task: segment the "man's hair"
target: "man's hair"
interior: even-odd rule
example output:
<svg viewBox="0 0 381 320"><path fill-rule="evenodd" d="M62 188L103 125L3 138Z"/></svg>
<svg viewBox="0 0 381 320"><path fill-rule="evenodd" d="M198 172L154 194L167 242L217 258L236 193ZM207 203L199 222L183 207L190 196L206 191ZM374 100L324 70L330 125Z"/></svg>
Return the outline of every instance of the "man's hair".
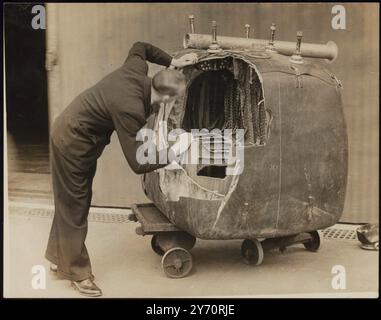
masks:
<svg viewBox="0 0 381 320"><path fill-rule="evenodd" d="M170 69L164 69L155 74L152 80L152 85L155 90L164 95L168 95L172 97L178 95L183 90L186 85L186 81L185 77L183 73L179 71Z"/></svg>

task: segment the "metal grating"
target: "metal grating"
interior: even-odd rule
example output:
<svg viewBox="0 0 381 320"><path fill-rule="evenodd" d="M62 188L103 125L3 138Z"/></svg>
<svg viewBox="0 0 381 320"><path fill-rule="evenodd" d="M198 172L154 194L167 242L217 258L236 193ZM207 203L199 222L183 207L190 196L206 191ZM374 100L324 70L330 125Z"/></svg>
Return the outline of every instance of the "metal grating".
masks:
<svg viewBox="0 0 381 320"><path fill-rule="evenodd" d="M357 240L357 235L356 230L344 229L335 228L331 227L332 228L328 228L321 231L321 233L323 236L323 238L333 239L346 240Z"/></svg>
<svg viewBox="0 0 381 320"><path fill-rule="evenodd" d="M127 223L131 221L127 219L129 218L127 213L130 213L130 210L126 210L126 213L111 213L112 209L106 208L104 212L100 210L102 209L96 208L96 211L91 209L88 218L89 222L116 223ZM41 208L36 208L25 206L17 206L13 205L9 207L9 213L12 214L22 215L26 216L42 218L53 218L54 213L54 209L49 207ZM116 211L121 211L120 209Z"/></svg>

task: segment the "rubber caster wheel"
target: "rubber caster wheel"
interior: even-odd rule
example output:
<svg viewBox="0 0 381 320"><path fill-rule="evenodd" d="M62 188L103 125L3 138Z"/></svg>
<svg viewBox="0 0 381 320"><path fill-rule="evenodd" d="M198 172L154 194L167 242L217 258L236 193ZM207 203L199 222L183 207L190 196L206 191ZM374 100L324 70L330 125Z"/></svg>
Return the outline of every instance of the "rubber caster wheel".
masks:
<svg viewBox="0 0 381 320"><path fill-rule="evenodd" d="M259 265L263 262L264 254L263 248L261 242L255 239L251 240L249 239L245 239L242 244L241 248L241 252L243 260L246 264L251 265Z"/></svg>
<svg viewBox="0 0 381 320"><path fill-rule="evenodd" d="M313 231L308 233L311 235L311 239L307 242L303 243L304 247L309 251L314 252L318 251L318 250L320 246L320 236L318 232L319 231Z"/></svg>
<svg viewBox="0 0 381 320"><path fill-rule="evenodd" d="M162 259L161 264L163 270L166 275L170 278L182 278L188 275L191 270L193 265L192 261L192 257L190 253L186 249L177 247L169 250L165 253Z"/></svg>
<svg viewBox="0 0 381 320"><path fill-rule="evenodd" d="M158 242L158 238L157 235L153 235L151 239L151 246L154 252L160 256L162 256L166 253L165 252L160 246Z"/></svg>

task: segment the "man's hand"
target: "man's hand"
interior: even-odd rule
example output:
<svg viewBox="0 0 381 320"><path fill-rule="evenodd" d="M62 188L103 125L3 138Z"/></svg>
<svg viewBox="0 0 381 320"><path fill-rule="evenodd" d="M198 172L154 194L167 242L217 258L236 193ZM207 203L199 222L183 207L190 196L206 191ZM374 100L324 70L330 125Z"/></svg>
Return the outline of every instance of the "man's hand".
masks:
<svg viewBox="0 0 381 320"><path fill-rule="evenodd" d="M181 170L182 168L182 166L175 161L172 161L172 162L164 168L167 170Z"/></svg>
<svg viewBox="0 0 381 320"><path fill-rule="evenodd" d="M185 132L177 136L177 138L175 142L171 147L171 149L174 153L176 156L180 156L182 154L186 151L187 151L191 144L193 140L193 138L192 134L188 132Z"/></svg>
<svg viewBox="0 0 381 320"><path fill-rule="evenodd" d="M189 53L177 59L173 58L171 63L171 67L181 68L185 66L194 64L198 61L197 54L195 53Z"/></svg>

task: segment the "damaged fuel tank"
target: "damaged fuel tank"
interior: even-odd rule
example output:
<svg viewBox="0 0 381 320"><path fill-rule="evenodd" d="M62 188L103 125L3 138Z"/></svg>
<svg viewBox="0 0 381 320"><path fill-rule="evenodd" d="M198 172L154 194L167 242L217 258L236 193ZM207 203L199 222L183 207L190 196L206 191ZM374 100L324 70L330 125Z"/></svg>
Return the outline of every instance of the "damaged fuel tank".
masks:
<svg viewBox="0 0 381 320"><path fill-rule="evenodd" d="M291 57L276 50L273 37L263 48L238 46L229 48L218 42L215 33L209 43L193 46L176 53L177 57L190 52L198 54L198 62L183 69L187 82L185 94L175 102L167 116L168 129L181 128L189 131L194 128L219 129L244 129L244 161L242 174L226 175L228 164L185 164L174 170L164 168L145 174L143 178L146 195L172 223L196 237L204 239L240 239L281 237L325 228L336 223L342 215L346 191L348 158L347 134L341 98L341 84L335 75L326 69L323 59L325 53L319 52L318 60L313 58L314 47L308 57L303 57L303 50L298 37L295 54Z"/></svg>

